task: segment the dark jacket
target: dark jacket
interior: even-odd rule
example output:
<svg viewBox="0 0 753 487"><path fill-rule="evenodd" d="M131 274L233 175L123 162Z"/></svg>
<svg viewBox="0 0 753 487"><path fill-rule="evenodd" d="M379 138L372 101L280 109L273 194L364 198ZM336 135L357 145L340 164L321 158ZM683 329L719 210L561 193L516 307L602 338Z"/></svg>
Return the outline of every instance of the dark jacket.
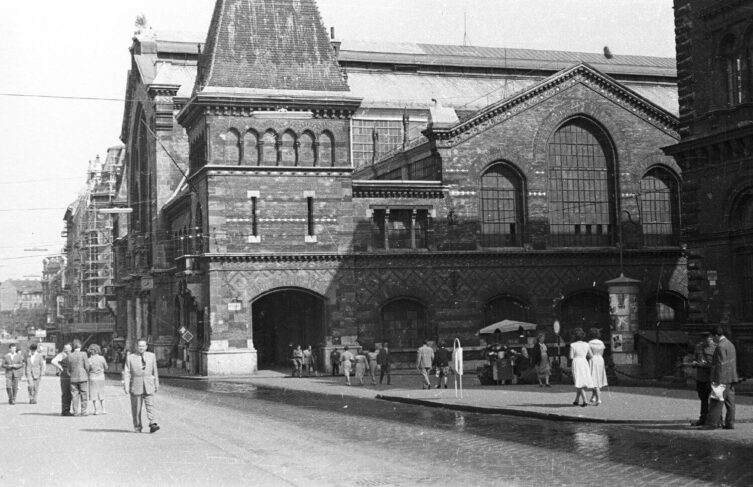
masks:
<svg viewBox="0 0 753 487"><path fill-rule="evenodd" d="M83 382L88 382L88 375L90 368L88 356L85 352L78 350L71 353L71 354L64 358L61 365L67 370L70 376L70 381L74 383Z"/></svg>
<svg viewBox="0 0 753 487"><path fill-rule="evenodd" d="M539 365L541 361L542 357L540 344L538 342L533 345L530 354L531 364L535 365ZM547 349L547 356L551 358L548 348L545 344L545 348Z"/></svg>
<svg viewBox="0 0 753 487"><path fill-rule="evenodd" d="M381 366L387 366L391 364L391 359L389 351L383 348L382 347L379 351L377 358L377 364Z"/></svg>
<svg viewBox="0 0 753 487"><path fill-rule="evenodd" d="M451 354L449 350L445 347L441 347L436 351L435 356L435 365L438 367L445 367L449 366L449 363L451 359Z"/></svg>
<svg viewBox="0 0 753 487"><path fill-rule="evenodd" d="M710 376L713 357L716 347L715 343L708 345L704 339L701 343L697 344L695 348L694 359L697 363L696 372L696 380L700 382L710 382Z"/></svg>

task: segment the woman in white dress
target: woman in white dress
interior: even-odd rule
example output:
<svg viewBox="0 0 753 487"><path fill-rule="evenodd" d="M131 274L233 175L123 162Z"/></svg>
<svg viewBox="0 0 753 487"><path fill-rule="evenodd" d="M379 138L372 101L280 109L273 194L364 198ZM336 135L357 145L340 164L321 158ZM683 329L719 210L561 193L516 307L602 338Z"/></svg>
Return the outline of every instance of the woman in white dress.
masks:
<svg viewBox="0 0 753 487"><path fill-rule="evenodd" d="M595 405L601 405L600 393L600 389L608 385L603 356L605 345L601 339L601 330L598 328L591 328L590 333L591 339L588 344L592 355L590 362L590 369L593 385L592 395L589 401Z"/></svg>
<svg viewBox="0 0 753 487"><path fill-rule="evenodd" d="M584 341L585 337L585 333L582 328L575 328L573 332L575 340L570 346L570 352L569 356L572 361L572 371L576 392L576 396L573 405L584 407L588 405L586 401L584 388L593 388L588 360L591 356L590 346ZM579 402L582 397L582 403Z"/></svg>

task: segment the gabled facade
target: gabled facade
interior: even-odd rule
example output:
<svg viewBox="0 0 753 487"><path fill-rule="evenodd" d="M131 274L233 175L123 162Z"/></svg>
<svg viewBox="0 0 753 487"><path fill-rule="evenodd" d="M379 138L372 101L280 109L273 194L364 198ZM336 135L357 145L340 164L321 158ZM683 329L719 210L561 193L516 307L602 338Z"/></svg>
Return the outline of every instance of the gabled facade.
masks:
<svg viewBox="0 0 753 487"><path fill-rule="evenodd" d="M191 97L176 117L188 134L188 176L158 215L167 230L175 264L171 294L172 312L161 316L182 333L174 353L195 374L253 373L260 366L288 363L290 344L314 345L325 357L334 346L365 346L389 340L398 362L409 363L420 340L458 337L473 349L478 345L477 329L505 318L536 322L544 329L559 319L566 334L576 326L622 332L630 342L638 328L675 327L683 318L687 291L683 256L678 245L680 170L659 148L677 141L677 118L672 114L674 73L671 63L653 58L601 61L618 79L582 62L583 54L557 55L565 65L553 71L537 59L502 65L493 54L481 61L459 51L426 60L413 54L413 66L394 52L372 59L374 50L357 54L328 39L313 0L292 2L217 1ZM494 93L481 102L429 106L432 93L441 102L462 78L473 88L483 81ZM606 282L623 273L638 280L640 289L628 304L610 301ZM383 90L414 88L424 74L424 101L407 106L404 99L380 99ZM617 318L610 308L629 309L630 328ZM386 73L385 63L408 69ZM435 73L417 73L434 65Z"/></svg>
<svg viewBox="0 0 753 487"><path fill-rule="evenodd" d="M753 161L753 21L750 14L753 1L676 0L674 4L680 110L680 142L665 148L666 153L672 155L683 170L684 183L683 202L683 238L688 248L689 330L705 331L712 325L722 324L731 328L731 338L738 350L738 365L743 376L753 375L753 171L750 166Z"/></svg>

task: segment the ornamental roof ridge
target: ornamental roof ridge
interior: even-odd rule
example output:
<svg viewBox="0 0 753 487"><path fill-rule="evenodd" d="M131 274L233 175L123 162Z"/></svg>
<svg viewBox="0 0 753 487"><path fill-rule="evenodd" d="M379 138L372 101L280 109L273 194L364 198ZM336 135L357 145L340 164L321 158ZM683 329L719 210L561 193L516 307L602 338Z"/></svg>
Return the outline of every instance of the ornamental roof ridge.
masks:
<svg viewBox="0 0 753 487"><path fill-rule="evenodd" d="M661 128L676 134L679 121L674 115L605 74L585 63L581 63L563 70L520 92L490 105L461 120L452 127L428 130L442 139L448 139L456 136L480 124L501 116L511 117L510 110L517 106L537 97L544 100L544 94L568 81L580 77L599 84L622 99L617 101L627 102L633 106L633 112L638 108L647 116L649 121L656 125L655 121L660 122Z"/></svg>

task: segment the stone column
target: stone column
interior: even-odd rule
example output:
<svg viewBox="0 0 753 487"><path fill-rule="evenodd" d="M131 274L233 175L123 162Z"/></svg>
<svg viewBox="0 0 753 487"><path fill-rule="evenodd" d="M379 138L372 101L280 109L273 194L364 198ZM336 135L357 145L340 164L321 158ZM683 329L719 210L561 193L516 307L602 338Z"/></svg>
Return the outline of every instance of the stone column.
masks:
<svg viewBox="0 0 753 487"><path fill-rule="evenodd" d="M635 347L635 335L638 331L639 326L638 309L638 298L640 281L626 277L622 274L617 278L606 282L608 289L610 302L611 334L608 345L612 351L612 358L616 369L635 376L640 370L640 365Z"/></svg>

